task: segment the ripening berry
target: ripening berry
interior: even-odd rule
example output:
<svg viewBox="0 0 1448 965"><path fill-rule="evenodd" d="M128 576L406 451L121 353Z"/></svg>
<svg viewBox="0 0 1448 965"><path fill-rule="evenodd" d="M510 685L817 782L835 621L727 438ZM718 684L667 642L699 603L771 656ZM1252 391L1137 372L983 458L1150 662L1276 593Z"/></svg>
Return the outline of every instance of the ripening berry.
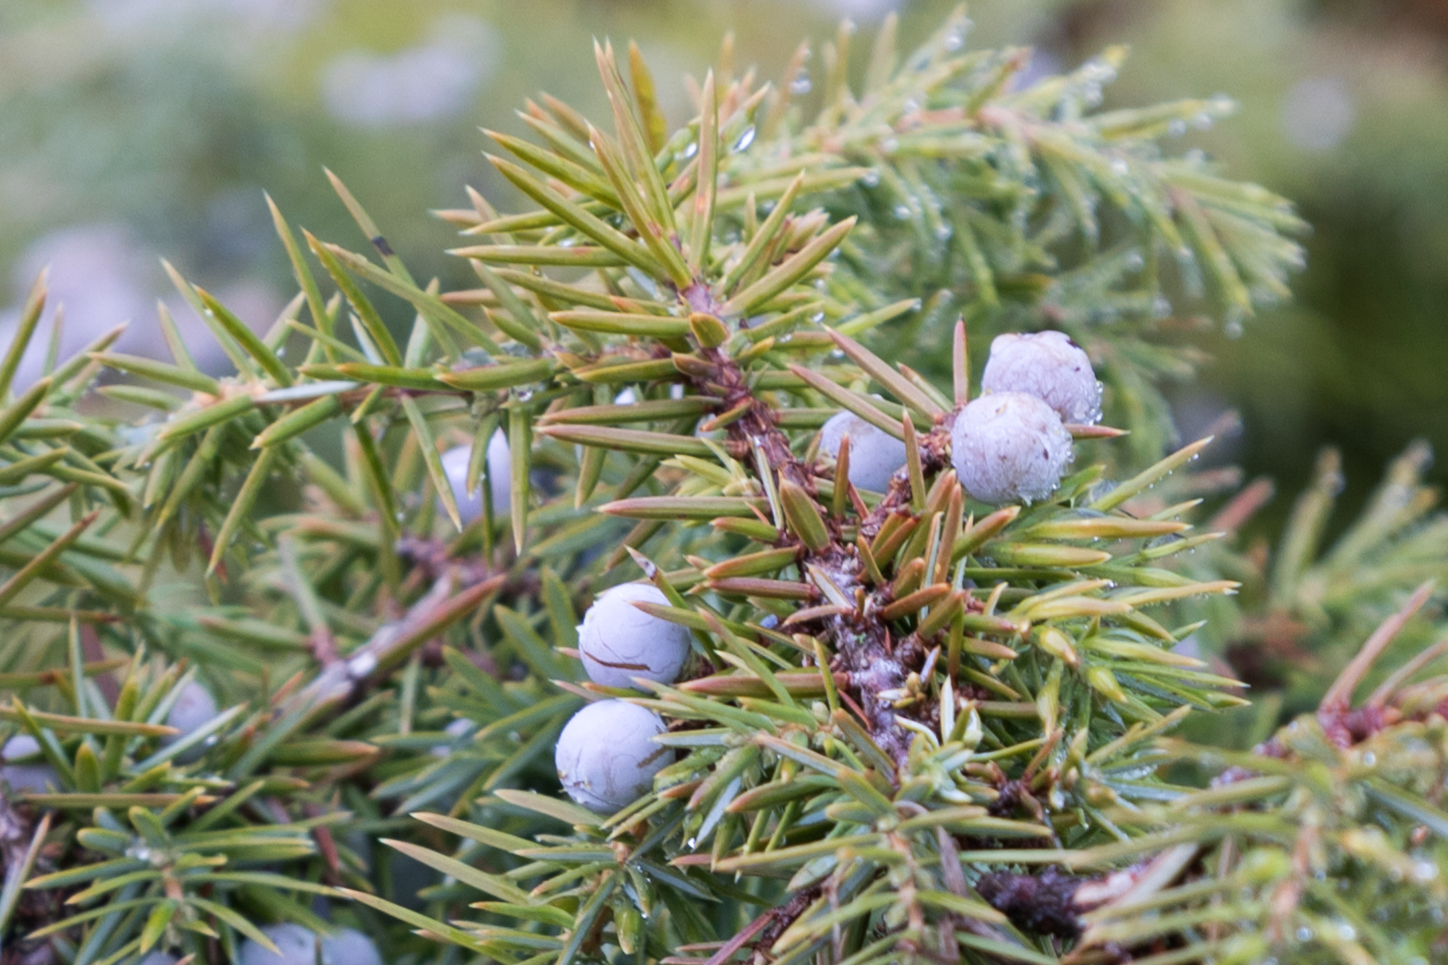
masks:
<svg viewBox="0 0 1448 965"><path fill-rule="evenodd" d="M1053 409L1037 397L1015 391L981 396L958 412L952 430L952 461L962 485L976 499L995 504L1033 501L1047 497L1057 486L1072 455L1072 438Z"/></svg>
<svg viewBox="0 0 1448 965"><path fill-rule="evenodd" d="M54 769L41 758L29 763L10 763L40 754L40 744L35 738L27 734L20 734L9 739L0 750L0 758L5 762L0 768L0 778L16 793L44 793L51 789L60 790L60 782Z"/></svg>
<svg viewBox="0 0 1448 965"><path fill-rule="evenodd" d="M848 477L851 484L857 489L878 492L887 492L892 476L906 464L906 449L903 441L848 411L833 415L820 430L819 451L837 458L843 437L848 432L850 443Z"/></svg>
<svg viewBox="0 0 1448 965"><path fill-rule="evenodd" d="M193 680L184 685L167 715L166 724L177 729L181 733L165 739L164 743L169 744L181 739L198 729L215 718L218 712L218 706L212 694L202 685ZM192 763L205 754L206 741L187 748L176 756L176 762L183 764Z"/></svg>
<svg viewBox="0 0 1448 965"><path fill-rule="evenodd" d="M602 686L626 688L634 687L633 678L640 677L663 683L671 683L676 680L690 652L690 633L687 628L644 612L635 606L635 601L669 606L669 600L657 587L646 583L627 583L605 590L587 611L579 631L579 650L589 679Z"/></svg>
<svg viewBox="0 0 1448 965"><path fill-rule="evenodd" d="M1045 331L1034 334L1004 334L994 338L983 376L982 389L989 394L1016 392L1032 395L1046 402L1065 423L1092 424L1100 419L1102 389L1086 353L1063 332Z"/></svg>
<svg viewBox="0 0 1448 965"><path fill-rule="evenodd" d="M470 494L465 489L472 446L465 445L450 449L441 456L442 466L450 484L462 523L465 527L483 515L482 480ZM486 474L492 501L493 518L505 518L510 514L511 474L511 458L507 440L503 431L499 428L490 439L486 451Z"/></svg>
<svg viewBox="0 0 1448 965"><path fill-rule="evenodd" d="M672 759L671 751L650 739L666 730L662 718L653 712L622 700L606 700L589 704L572 717L560 735L555 754L555 764L564 789L575 802L595 812L610 813L632 803L651 788L654 775Z"/></svg>

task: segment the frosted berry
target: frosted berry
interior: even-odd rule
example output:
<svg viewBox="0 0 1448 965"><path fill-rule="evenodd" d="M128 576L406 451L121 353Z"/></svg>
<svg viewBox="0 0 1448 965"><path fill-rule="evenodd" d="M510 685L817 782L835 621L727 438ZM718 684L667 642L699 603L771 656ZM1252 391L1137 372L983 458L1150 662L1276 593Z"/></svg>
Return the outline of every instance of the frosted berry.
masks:
<svg viewBox="0 0 1448 965"><path fill-rule="evenodd" d="M210 691L194 680L184 685L167 715L166 724L177 729L180 733L166 739L165 743L170 744L187 736L215 718L218 713L218 706ZM187 748L176 756L177 763L186 764L199 759L205 752L205 741Z"/></svg>
<svg viewBox="0 0 1448 965"><path fill-rule="evenodd" d="M651 788L653 776L672 759L671 751L650 739L666 730L662 718L653 712L622 700L606 700L589 704L572 717L560 735L555 754L555 764L564 789L575 802L595 812L610 813L632 803Z"/></svg>
<svg viewBox="0 0 1448 965"><path fill-rule="evenodd" d="M1072 440L1055 411L1038 397L1016 392L985 395L969 403L957 414L952 430L952 463L965 490L976 499L995 504L1033 501L1048 496L1057 486L1072 455Z"/></svg>
<svg viewBox="0 0 1448 965"><path fill-rule="evenodd" d="M993 340L981 383L984 391L991 394L1018 392L1034 396L1045 401L1065 423L1092 424L1100 419L1102 389L1086 353L1063 332L1046 331L1034 334L1003 334Z"/></svg>
<svg viewBox="0 0 1448 965"><path fill-rule="evenodd" d="M464 445L449 450L441 456L442 466L450 484L462 524L468 525L483 515L482 478L472 493L465 490L472 446ZM492 511L495 518L507 517L511 508L511 457L505 433L499 428L490 439L486 451L486 475L492 499Z"/></svg>
<svg viewBox="0 0 1448 965"><path fill-rule="evenodd" d="M9 739L0 750L0 758L5 762L0 768L0 778L16 793L41 793L60 789L58 777L54 769L40 758L37 762L17 763L12 762L40 754L40 745L35 738L27 734L20 734Z"/></svg>
<svg viewBox="0 0 1448 965"><path fill-rule="evenodd" d="M633 604L640 602L669 605L669 600L656 586L644 583L628 583L613 587L602 593L588 610L579 629L579 650L589 679L603 686L628 688L634 686L633 678L640 677L663 683L670 683L676 680L690 652L690 633L688 629L642 611Z"/></svg>
<svg viewBox="0 0 1448 965"><path fill-rule="evenodd" d="M848 433L850 440L849 481L857 489L878 492L887 492L892 476L906 464L906 451L904 442L847 410L832 416L821 429L819 451L837 458L844 435Z"/></svg>

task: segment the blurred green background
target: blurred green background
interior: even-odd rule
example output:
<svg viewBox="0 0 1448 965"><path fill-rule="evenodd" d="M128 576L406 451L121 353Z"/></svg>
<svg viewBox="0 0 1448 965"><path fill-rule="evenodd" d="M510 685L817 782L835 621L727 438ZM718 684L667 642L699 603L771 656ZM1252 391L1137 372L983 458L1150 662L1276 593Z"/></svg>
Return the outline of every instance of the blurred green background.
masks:
<svg viewBox="0 0 1448 965"><path fill-rule="evenodd" d="M589 43L592 36L637 39L656 73L666 111L677 121L687 112L680 77L701 73L733 30L740 63L778 77L799 39L823 40L846 15L866 28L895 9L906 43L921 38L954 4L932 0L501 0L495 2L332 0L5 0L0 18L0 307L0 341L38 268L51 263L53 290L66 305L65 346L75 350L103 329L133 318L123 350L160 351L153 302L171 297L156 259L163 255L258 327L270 322L290 281L261 196L267 189L293 222L360 250L362 241L320 171L328 165L349 184L417 274L471 285L464 267L442 254L455 235L423 211L465 204L465 183L508 205L515 199L483 161L480 125L521 132L512 110L542 89L594 113L601 108ZM973 45L1032 45L1034 73L1073 67L1108 43L1127 42L1134 51L1120 80L1107 91L1107 107L1224 92L1243 106L1231 123L1187 132L1180 143L1221 159L1229 171L1295 198L1314 229L1297 301L1207 337L1214 361L1197 385L1176 392L1178 422L1188 437L1231 407L1243 413L1243 429L1219 451L1295 489L1325 442L1343 447L1351 505L1373 484L1384 461L1419 435L1448 450L1448 4L1441 0L983 0L972 5Z"/></svg>

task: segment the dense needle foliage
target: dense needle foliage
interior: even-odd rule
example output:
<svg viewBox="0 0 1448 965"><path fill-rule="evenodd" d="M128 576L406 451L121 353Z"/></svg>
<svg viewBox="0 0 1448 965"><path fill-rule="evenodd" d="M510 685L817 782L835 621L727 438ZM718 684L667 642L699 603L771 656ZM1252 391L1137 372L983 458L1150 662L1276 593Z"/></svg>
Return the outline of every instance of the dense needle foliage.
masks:
<svg viewBox="0 0 1448 965"><path fill-rule="evenodd" d="M821 90L799 83L806 47L777 87L733 66L731 50L693 91L698 117L670 133L638 50L595 49L613 117L600 124L545 96L519 114L531 137L491 133L522 211L501 215L487 198L440 214L461 229L478 288L449 292L419 281L341 182L332 183L372 248L369 256L297 231L271 208L300 290L269 332L254 334L208 292L172 276L236 367L226 378L199 371L163 312L170 363L111 353L112 334L28 387L9 383L46 309L41 279L0 371L2 685L10 690L3 812L5 962L238 961L274 922L365 931L388 962L1138 962L1431 962L1444 957L1448 680L1425 675L1448 644L1427 646L1448 546L1412 451L1358 524L1319 554L1333 489L1331 456L1274 551L1236 537L1268 491L1191 465L1209 439L1178 446L1158 385L1191 373L1193 326L1241 323L1258 299L1283 297L1301 226L1285 201L1163 144L1180 125L1227 112L1218 100L1096 111L1122 53L1112 50L1070 75L1017 85L1023 52L967 50L962 16L902 57L888 22L854 80L848 27L824 48ZM986 505L960 485L951 434L995 334L1061 329L1086 349L1105 386L1105 424L1066 424L1076 461L1047 499ZM612 814L585 810L559 792L554 745L579 707L623 697L663 718L653 787ZM586 681L577 627L600 591L636 579L658 591L638 611L691 632L691 654L678 675L618 690ZM819 427L844 410L905 453L882 492L848 485L853 448L821 446ZM387 323L398 304L416 313L410 328ZM1283 708L1306 712L1271 737ZM1197 505L1222 502L1206 526Z"/></svg>

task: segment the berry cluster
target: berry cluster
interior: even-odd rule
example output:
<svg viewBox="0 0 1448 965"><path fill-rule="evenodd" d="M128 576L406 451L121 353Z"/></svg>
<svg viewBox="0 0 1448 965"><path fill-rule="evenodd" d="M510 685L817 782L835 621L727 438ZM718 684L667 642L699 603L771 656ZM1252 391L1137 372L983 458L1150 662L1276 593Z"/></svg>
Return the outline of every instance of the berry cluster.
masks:
<svg viewBox="0 0 1448 965"><path fill-rule="evenodd" d="M666 729L661 716L623 700L613 699L592 703L575 714L560 735L554 760L565 791L579 804L605 814L633 802L652 786L653 777L668 761L670 754L651 739ZM579 633L579 651L587 674L594 683L610 688L631 688L635 678L670 684L678 678L690 651L690 632L683 627L643 611L636 603L669 604L668 598L652 584L628 583L603 592L585 614Z"/></svg>
<svg viewBox="0 0 1448 965"><path fill-rule="evenodd" d="M975 499L997 504L1040 500L1054 491L1072 457L1072 438L1066 424L1091 424L1100 418L1102 388L1084 351L1061 332L1048 331L1036 334L1005 334L994 339L982 382L984 394L959 410L951 431L953 465L963 486Z"/></svg>
<svg viewBox="0 0 1448 965"><path fill-rule="evenodd" d="M1003 335L994 340L982 383L986 393L959 410L951 429L953 463L961 482L972 496L988 503L1041 500L1055 490L1072 456L1072 437L1065 425L1099 420L1102 388L1084 351L1062 333L1050 331L1037 334ZM611 812L631 803L650 788L654 776L671 757L653 738L666 730L660 715L619 698L595 702L580 710L566 725L556 746L555 763L565 791L578 803L597 812ZM606 590L587 611L579 631L579 652L589 679L602 687L628 689L639 679L670 684L678 679L691 650L689 630L640 609L636 603L668 605L668 598L652 584L628 583ZM836 458L848 438L848 480L855 488L884 493L907 460L904 443L851 412L840 412L820 429L819 452ZM461 460L465 469L467 449L459 449Z"/></svg>

